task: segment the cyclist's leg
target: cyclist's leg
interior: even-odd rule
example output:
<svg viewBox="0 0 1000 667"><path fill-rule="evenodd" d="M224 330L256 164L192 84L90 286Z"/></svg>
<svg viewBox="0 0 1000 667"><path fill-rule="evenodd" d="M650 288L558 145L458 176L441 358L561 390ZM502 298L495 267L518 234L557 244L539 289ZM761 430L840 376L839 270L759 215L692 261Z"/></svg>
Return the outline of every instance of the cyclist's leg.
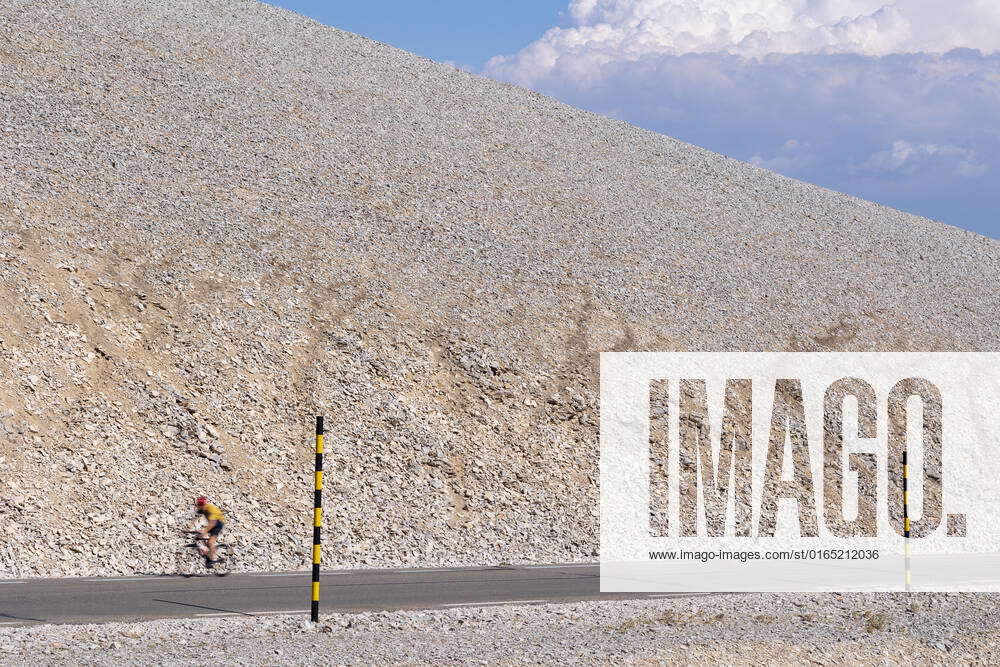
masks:
<svg viewBox="0 0 1000 667"><path fill-rule="evenodd" d="M205 541L198 535L194 535L194 542L196 546L197 552L203 557L207 557L208 553L208 548Z"/></svg>
<svg viewBox="0 0 1000 667"><path fill-rule="evenodd" d="M216 547L219 534L223 531L224 523L219 520L210 532L208 541L209 555L208 554L209 559L213 561L217 560L217 549Z"/></svg>

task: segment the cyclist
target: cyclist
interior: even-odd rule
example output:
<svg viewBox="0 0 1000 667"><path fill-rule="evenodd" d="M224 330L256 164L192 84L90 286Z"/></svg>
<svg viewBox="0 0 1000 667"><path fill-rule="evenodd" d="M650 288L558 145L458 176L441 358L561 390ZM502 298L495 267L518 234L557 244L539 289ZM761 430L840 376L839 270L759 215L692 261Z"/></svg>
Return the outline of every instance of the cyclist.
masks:
<svg viewBox="0 0 1000 667"><path fill-rule="evenodd" d="M221 511L216 505L209 503L207 497L201 496L195 499L196 512L200 517L204 517L207 522L205 526L198 531L201 538L208 540L208 552L206 558L206 567L211 568L218 561L216 551L217 538L223 529L225 517Z"/></svg>

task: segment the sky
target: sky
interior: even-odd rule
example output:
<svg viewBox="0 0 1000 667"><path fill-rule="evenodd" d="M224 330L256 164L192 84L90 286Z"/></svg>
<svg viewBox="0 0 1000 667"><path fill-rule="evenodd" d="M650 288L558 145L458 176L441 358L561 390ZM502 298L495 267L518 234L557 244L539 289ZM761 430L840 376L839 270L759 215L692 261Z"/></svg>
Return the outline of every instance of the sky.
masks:
<svg viewBox="0 0 1000 667"><path fill-rule="evenodd" d="M397 0L384 0L376 2L353 2L305 0L266 0L270 4L297 12L329 25L368 37L440 62L448 62L478 73L488 60L496 55L513 53L535 40L560 21L560 16L567 8L567 0L506 0L497 3L472 0L428 0L424 2Z"/></svg>
<svg viewBox="0 0 1000 667"><path fill-rule="evenodd" d="M444 1L419 3L390 0L369 4L279 0L275 4L438 61L537 90L572 105L610 116L803 180L1000 239L1000 3L995 0L765 0L508 0L502 3Z"/></svg>

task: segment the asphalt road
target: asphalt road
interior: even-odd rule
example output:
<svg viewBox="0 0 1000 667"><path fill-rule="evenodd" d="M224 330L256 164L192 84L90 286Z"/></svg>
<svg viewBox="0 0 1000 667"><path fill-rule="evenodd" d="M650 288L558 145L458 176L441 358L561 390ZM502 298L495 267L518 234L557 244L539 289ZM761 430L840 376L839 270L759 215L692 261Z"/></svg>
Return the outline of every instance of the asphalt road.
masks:
<svg viewBox="0 0 1000 667"><path fill-rule="evenodd" d="M233 574L226 577L135 576L131 577L0 580L0 627L45 623L75 623L142 620L160 618L223 616L247 616L289 613L308 613L311 588L308 572L285 572L281 573ZM439 608L501 604L528 604L579 600L663 597L682 597L689 594L599 593L599 568L595 563L514 567L444 568L400 570L337 570L322 573L321 608L324 612Z"/></svg>

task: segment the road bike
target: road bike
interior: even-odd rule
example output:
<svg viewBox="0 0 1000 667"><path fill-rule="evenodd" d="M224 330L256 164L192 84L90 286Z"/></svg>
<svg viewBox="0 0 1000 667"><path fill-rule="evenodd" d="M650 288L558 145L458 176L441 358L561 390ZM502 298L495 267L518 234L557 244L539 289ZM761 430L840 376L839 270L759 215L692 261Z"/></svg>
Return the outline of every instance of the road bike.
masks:
<svg viewBox="0 0 1000 667"><path fill-rule="evenodd" d="M177 553L177 573L182 577L205 576L212 574L219 577L230 574L232 563L232 554L228 553L227 544L220 542L216 542L217 560L210 568L208 561L208 538L202 537L198 531L181 531L187 541Z"/></svg>

